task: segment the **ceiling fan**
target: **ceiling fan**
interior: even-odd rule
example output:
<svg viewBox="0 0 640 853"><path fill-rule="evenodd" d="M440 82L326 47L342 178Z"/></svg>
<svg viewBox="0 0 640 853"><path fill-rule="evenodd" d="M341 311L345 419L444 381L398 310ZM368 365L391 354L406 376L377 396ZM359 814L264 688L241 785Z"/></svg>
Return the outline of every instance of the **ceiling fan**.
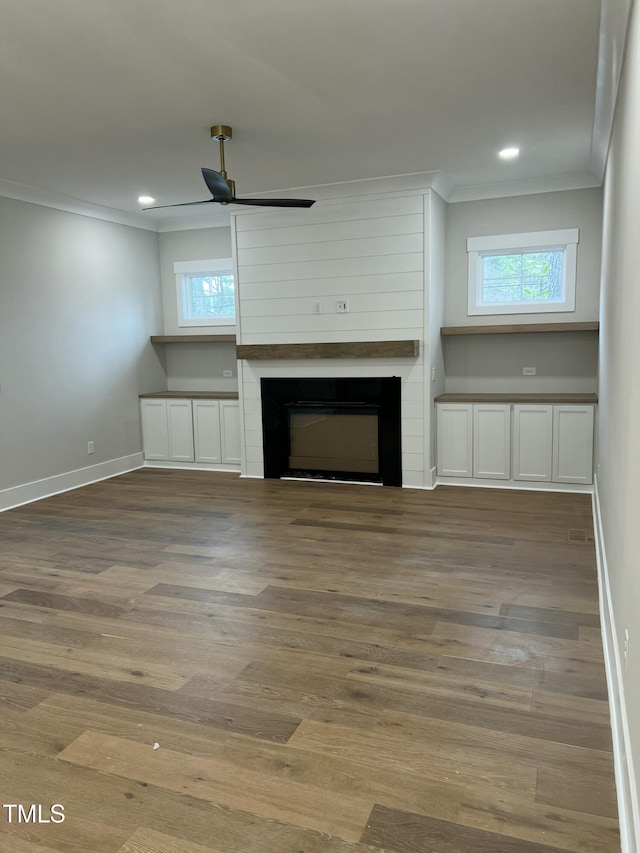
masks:
<svg viewBox="0 0 640 853"><path fill-rule="evenodd" d="M213 125L211 129L211 138L219 141L220 159L220 172L205 167L201 169L204 180L213 198L200 201L169 205L163 205L143 209L150 210L171 207L197 205L211 203L218 203L223 205L234 204L289 208L308 208L315 204L315 200L284 198L267 198L261 199L235 198L235 182L226 175L224 153L224 142L232 138L232 128L224 125Z"/></svg>

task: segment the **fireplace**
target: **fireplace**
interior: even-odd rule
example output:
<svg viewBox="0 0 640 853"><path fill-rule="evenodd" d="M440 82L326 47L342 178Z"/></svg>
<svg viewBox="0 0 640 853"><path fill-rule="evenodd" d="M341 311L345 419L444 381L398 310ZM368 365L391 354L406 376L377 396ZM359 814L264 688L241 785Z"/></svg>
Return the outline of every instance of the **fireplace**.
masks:
<svg viewBox="0 0 640 853"><path fill-rule="evenodd" d="M400 426L401 382L399 377L365 378L261 379L264 466L265 478L298 477L308 479L329 479L378 483L383 485L398 486L402 485Z"/></svg>

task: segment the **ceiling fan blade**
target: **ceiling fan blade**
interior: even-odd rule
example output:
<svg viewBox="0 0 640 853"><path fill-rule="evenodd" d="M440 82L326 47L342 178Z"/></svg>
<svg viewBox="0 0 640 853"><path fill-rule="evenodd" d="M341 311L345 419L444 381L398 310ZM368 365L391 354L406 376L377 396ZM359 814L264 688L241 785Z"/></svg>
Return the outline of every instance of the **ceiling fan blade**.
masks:
<svg viewBox="0 0 640 853"><path fill-rule="evenodd" d="M142 208L143 211L148 210L160 209L184 206L198 205L210 203L220 203L218 199L212 199L214 198L200 201L184 203L173 204Z"/></svg>
<svg viewBox="0 0 640 853"><path fill-rule="evenodd" d="M202 175L209 190L216 201L232 201L232 196L231 190L225 179L220 173L205 167L201 168Z"/></svg>
<svg viewBox="0 0 640 853"><path fill-rule="evenodd" d="M315 204L315 200L301 199L281 199L273 198L259 199L233 198L230 203L258 206L280 207L287 208L308 208Z"/></svg>

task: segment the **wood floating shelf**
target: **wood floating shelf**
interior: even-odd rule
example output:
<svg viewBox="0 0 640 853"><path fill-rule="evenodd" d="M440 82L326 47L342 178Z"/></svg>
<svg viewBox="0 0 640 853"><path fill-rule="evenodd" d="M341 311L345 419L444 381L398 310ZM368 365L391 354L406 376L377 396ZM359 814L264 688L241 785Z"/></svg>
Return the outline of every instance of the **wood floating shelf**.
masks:
<svg viewBox="0 0 640 853"><path fill-rule="evenodd" d="M435 398L435 403L508 403L541 404L545 403L552 404L595 404L599 401L596 393L546 393L540 392L538 393L445 393Z"/></svg>
<svg viewBox="0 0 640 853"><path fill-rule="evenodd" d="M165 344L168 343L207 343L230 342L235 343L237 337L231 333L224 335L170 335L166 336L160 335L152 335L150 338L151 343Z"/></svg>
<svg viewBox="0 0 640 853"><path fill-rule="evenodd" d="M419 353L419 340L400 340L393 341L338 342L322 343L274 344L248 345L238 345L236 349L238 359L255 360L300 359L328 359L417 357Z"/></svg>
<svg viewBox="0 0 640 853"><path fill-rule="evenodd" d="M510 334L556 332L570 332L593 331L599 331L599 322L589 322L548 323L528 324L490 325L457 326L441 327L441 336L468 335Z"/></svg>
<svg viewBox="0 0 640 853"><path fill-rule="evenodd" d="M140 399L200 399L223 400L238 400L239 396L238 392L211 391L163 391L159 392L152 392L139 394Z"/></svg>

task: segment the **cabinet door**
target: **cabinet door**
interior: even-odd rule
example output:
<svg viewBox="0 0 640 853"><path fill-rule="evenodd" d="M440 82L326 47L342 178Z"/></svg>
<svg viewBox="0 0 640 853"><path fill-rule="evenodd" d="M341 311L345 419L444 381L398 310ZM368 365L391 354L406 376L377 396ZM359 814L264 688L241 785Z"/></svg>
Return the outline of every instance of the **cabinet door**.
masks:
<svg viewBox="0 0 640 853"><path fill-rule="evenodd" d="M190 399L171 399L166 401L169 439L169 459L173 461L190 462L194 461L193 421L192 416L192 405Z"/></svg>
<svg viewBox="0 0 640 853"><path fill-rule="evenodd" d="M213 400L193 400L193 408L195 451L195 461L204 463L217 464L221 463L221 443L220 428L219 401Z"/></svg>
<svg viewBox="0 0 640 853"><path fill-rule="evenodd" d="M241 444L239 410L239 403L236 401L220 401L220 408L221 441L222 449L222 463L235 464L239 465L241 460Z"/></svg>
<svg viewBox="0 0 640 853"><path fill-rule="evenodd" d="M473 477L472 451L473 405L453 403L453 404L439 403L437 407L437 473L442 476L461 477Z"/></svg>
<svg viewBox="0 0 640 853"><path fill-rule="evenodd" d="M502 479L510 479L511 467L511 406L507 404L474 404L473 422L473 476L479 478Z"/></svg>
<svg viewBox="0 0 640 853"><path fill-rule="evenodd" d="M166 400L162 399L142 399L140 403L141 407L141 416L144 457L149 460L169 460L169 439Z"/></svg>
<svg viewBox="0 0 640 853"><path fill-rule="evenodd" d="M592 483L594 406L555 405L553 415L553 464L552 469L553 481L558 482L588 484Z"/></svg>
<svg viewBox="0 0 640 853"><path fill-rule="evenodd" d="M517 480L550 482L552 477L552 439L553 407L549 405L515 405L513 409L513 479Z"/></svg>

